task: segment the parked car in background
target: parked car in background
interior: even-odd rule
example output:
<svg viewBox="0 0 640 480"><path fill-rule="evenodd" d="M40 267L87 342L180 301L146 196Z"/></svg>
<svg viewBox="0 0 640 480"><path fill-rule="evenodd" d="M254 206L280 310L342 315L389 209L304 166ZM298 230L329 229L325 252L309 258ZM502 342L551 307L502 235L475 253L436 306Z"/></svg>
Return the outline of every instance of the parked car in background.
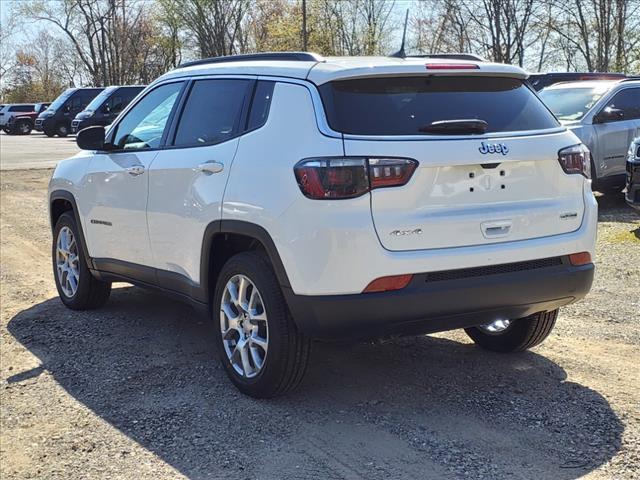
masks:
<svg viewBox="0 0 640 480"><path fill-rule="evenodd" d="M628 147L632 139L640 135L640 79L624 79L622 80L602 80L559 83L541 90L539 94L542 99L561 122L575 133L591 152L591 161L593 189L603 192L610 191L621 191L625 184L626 172L625 164Z"/></svg>
<svg viewBox="0 0 640 480"><path fill-rule="evenodd" d="M35 121L38 115L46 110L51 103L39 103L34 106L32 111L13 116L10 117L4 129L7 134L16 135L29 135L33 129Z"/></svg>
<svg viewBox="0 0 640 480"><path fill-rule="evenodd" d="M34 103L22 103L18 104L5 104L0 111L0 128L5 129L9 119L15 116L24 114L25 113L33 111L34 107Z"/></svg>
<svg viewBox="0 0 640 480"><path fill-rule="evenodd" d="M627 170L626 193L625 198L628 204L636 209L640 210L640 137L636 137L629 147L626 166L627 166Z"/></svg>
<svg viewBox="0 0 640 480"><path fill-rule="evenodd" d="M71 133L75 133L84 128L97 125L106 126L112 123L120 112L143 90L145 86L111 86L106 88L89 103L85 109L76 115L71 124Z"/></svg>
<svg viewBox="0 0 640 480"><path fill-rule="evenodd" d="M105 88L84 88L70 88L66 90L52 103L48 109L37 117L34 128L38 131L44 132L47 136L52 137L56 135L63 137L67 136L71 131L71 122L78 113L86 108L86 106Z"/></svg>
<svg viewBox="0 0 640 480"><path fill-rule="evenodd" d="M626 75L621 73L611 73L589 72L582 73L570 72L559 72L555 73L531 74L528 78L528 82L534 89L538 91L551 85L562 82L569 82L591 80L618 80L626 78Z"/></svg>

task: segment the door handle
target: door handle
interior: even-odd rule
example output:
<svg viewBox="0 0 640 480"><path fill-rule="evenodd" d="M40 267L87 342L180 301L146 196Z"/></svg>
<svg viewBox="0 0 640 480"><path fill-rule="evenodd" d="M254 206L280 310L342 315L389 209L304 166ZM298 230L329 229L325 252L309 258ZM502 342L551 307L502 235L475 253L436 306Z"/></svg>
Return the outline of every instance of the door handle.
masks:
<svg viewBox="0 0 640 480"><path fill-rule="evenodd" d="M209 175L221 172L224 168L224 164L216 161L209 161L198 165L197 170L206 174Z"/></svg>
<svg viewBox="0 0 640 480"><path fill-rule="evenodd" d="M146 171L143 165L133 165L133 166L126 168L126 170L129 174L133 176L137 176L142 174Z"/></svg>

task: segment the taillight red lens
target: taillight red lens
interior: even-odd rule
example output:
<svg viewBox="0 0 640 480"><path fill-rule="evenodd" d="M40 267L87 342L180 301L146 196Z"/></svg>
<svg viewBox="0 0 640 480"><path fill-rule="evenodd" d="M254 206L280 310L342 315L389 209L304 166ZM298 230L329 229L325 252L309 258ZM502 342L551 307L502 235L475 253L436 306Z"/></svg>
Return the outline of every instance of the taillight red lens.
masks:
<svg viewBox="0 0 640 480"><path fill-rule="evenodd" d="M591 178L590 152L586 146L582 144L579 144L562 149L558 153L558 159L564 171L569 174L581 174L587 178Z"/></svg>
<svg viewBox="0 0 640 480"><path fill-rule="evenodd" d="M312 199L345 199L357 197L375 188L399 186L406 184L411 177L419 162L412 159L400 158L335 157L303 159L293 168L300 189L305 196Z"/></svg>
<svg viewBox="0 0 640 480"><path fill-rule="evenodd" d="M413 278L413 274L404 274L402 275L398 275L383 277L374 280L366 286L362 293L371 293L398 290L407 286Z"/></svg>

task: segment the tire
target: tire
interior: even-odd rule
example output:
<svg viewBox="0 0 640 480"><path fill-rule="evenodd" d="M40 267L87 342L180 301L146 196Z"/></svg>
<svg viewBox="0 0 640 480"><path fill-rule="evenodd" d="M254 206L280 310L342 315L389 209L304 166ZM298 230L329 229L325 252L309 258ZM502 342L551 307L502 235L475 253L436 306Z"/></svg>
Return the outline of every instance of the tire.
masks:
<svg viewBox="0 0 640 480"><path fill-rule="evenodd" d="M24 120L20 120L22 121L19 121L13 126L12 131L15 135L28 135L31 133L32 129L32 124L28 121Z"/></svg>
<svg viewBox="0 0 640 480"><path fill-rule="evenodd" d="M58 123L55 129L55 134L62 138L62 137L66 137L69 133L70 130L68 125L66 123L62 122Z"/></svg>
<svg viewBox="0 0 640 480"><path fill-rule="evenodd" d="M262 253L253 251L238 254L230 258L223 267L216 284L212 311L220 359L230 379L241 392L254 398L269 398L287 393L299 385L305 373L311 349L311 341L299 332L289 312L281 289L268 258ZM244 300L253 299L252 293L255 289L258 293L251 309L251 300L237 302L248 304L245 311L234 305L229 284L234 283L236 292L243 290L239 286L242 278L251 283L245 290ZM244 338L240 335L245 335L246 359L249 368L244 368L243 356L238 346ZM266 341L266 350L255 343L251 339ZM230 328L234 316L240 319L235 328ZM252 314L243 318L242 314L252 310ZM254 329L247 337L245 328ZM266 321L258 320L263 315ZM222 330L227 330L226 336Z"/></svg>
<svg viewBox="0 0 640 480"><path fill-rule="evenodd" d="M50 138L51 138L55 136L55 133L51 131L44 131L45 135Z"/></svg>
<svg viewBox="0 0 640 480"><path fill-rule="evenodd" d="M506 329L498 333L489 333L485 327L476 327L466 328L465 331L468 335L476 344L485 349L497 352L506 353L521 351L529 349L543 342L553 329L558 313L558 309L548 312L540 312L524 318L513 320Z"/></svg>
<svg viewBox="0 0 640 480"><path fill-rule="evenodd" d="M61 301L69 308L73 310L86 310L99 308L104 305L110 296L111 288L111 283L101 281L95 278L88 268L79 231L74 216L69 212L65 212L59 218L54 229L52 248L52 259L54 278ZM64 265L59 269L58 264L66 259L75 258L75 261L67 262L66 267L76 266L73 270L78 274L75 282L73 282L73 276L70 269L63 273ZM61 249L70 252L66 255L61 254L58 249L59 245L65 248ZM74 292L72 283L77 283ZM66 236L66 241L60 237L63 231L62 236ZM73 237L68 237L68 231Z"/></svg>

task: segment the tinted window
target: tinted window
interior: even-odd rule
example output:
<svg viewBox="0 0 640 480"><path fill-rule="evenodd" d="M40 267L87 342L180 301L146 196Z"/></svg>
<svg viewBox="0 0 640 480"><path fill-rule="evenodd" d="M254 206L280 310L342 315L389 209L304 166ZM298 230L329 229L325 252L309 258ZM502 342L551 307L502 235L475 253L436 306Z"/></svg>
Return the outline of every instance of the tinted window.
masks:
<svg viewBox="0 0 640 480"><path fill-rule="evenodd" d="M14 106L9 108L10 113L11 112L29 112L33 111L33 105L17 105L19 106Z"/></svg>
<svg viewBox="0 0 640 480"><path fill-rule="evenodd" d="M274 88L275 82L265 81L257 81L247 125L247 130L252 130L263 126L266 122L268 115Z"/></svg>
<svg viewBox="0 0 640 480"><path fill-rule="evenodd" d="M222 79L214 79L212 80L199 80L194 83L185 106L177 128L174 145L184 147L220 143L236 135L239 130L239 125L244 103L252 82L248 80Z"/></svg>
<svg viewBox="0 0 640 480"><path fill-rule="evenodd" d="M609 107L622 110L623 116L620 120L640 119L640 88L628 88L619 92L607 103L607 107Z"/></svg>
<svg viewBox="0 0 640 480"><path fill-rule="evenodd" d="M488 123L487 132L506 132L543 129L557 127L558 123L537 97L521 80L508 78L482 77L463 77L430 76L426 77L404 77L357 79L331 82L320 87L320 91L330 126L338 132L367 135L409 135L426 134L419 130L435 121L463 119L479 119Z"/></svg>
<svg viewBox="0 0 640 480"><path fill-rule="evenodd" d="M182 82L162 85L147 93L124 117L117 125L113 143L116 148L123 149L141 149L158 148L166 125L179 93L182 87Z"/></svg>

